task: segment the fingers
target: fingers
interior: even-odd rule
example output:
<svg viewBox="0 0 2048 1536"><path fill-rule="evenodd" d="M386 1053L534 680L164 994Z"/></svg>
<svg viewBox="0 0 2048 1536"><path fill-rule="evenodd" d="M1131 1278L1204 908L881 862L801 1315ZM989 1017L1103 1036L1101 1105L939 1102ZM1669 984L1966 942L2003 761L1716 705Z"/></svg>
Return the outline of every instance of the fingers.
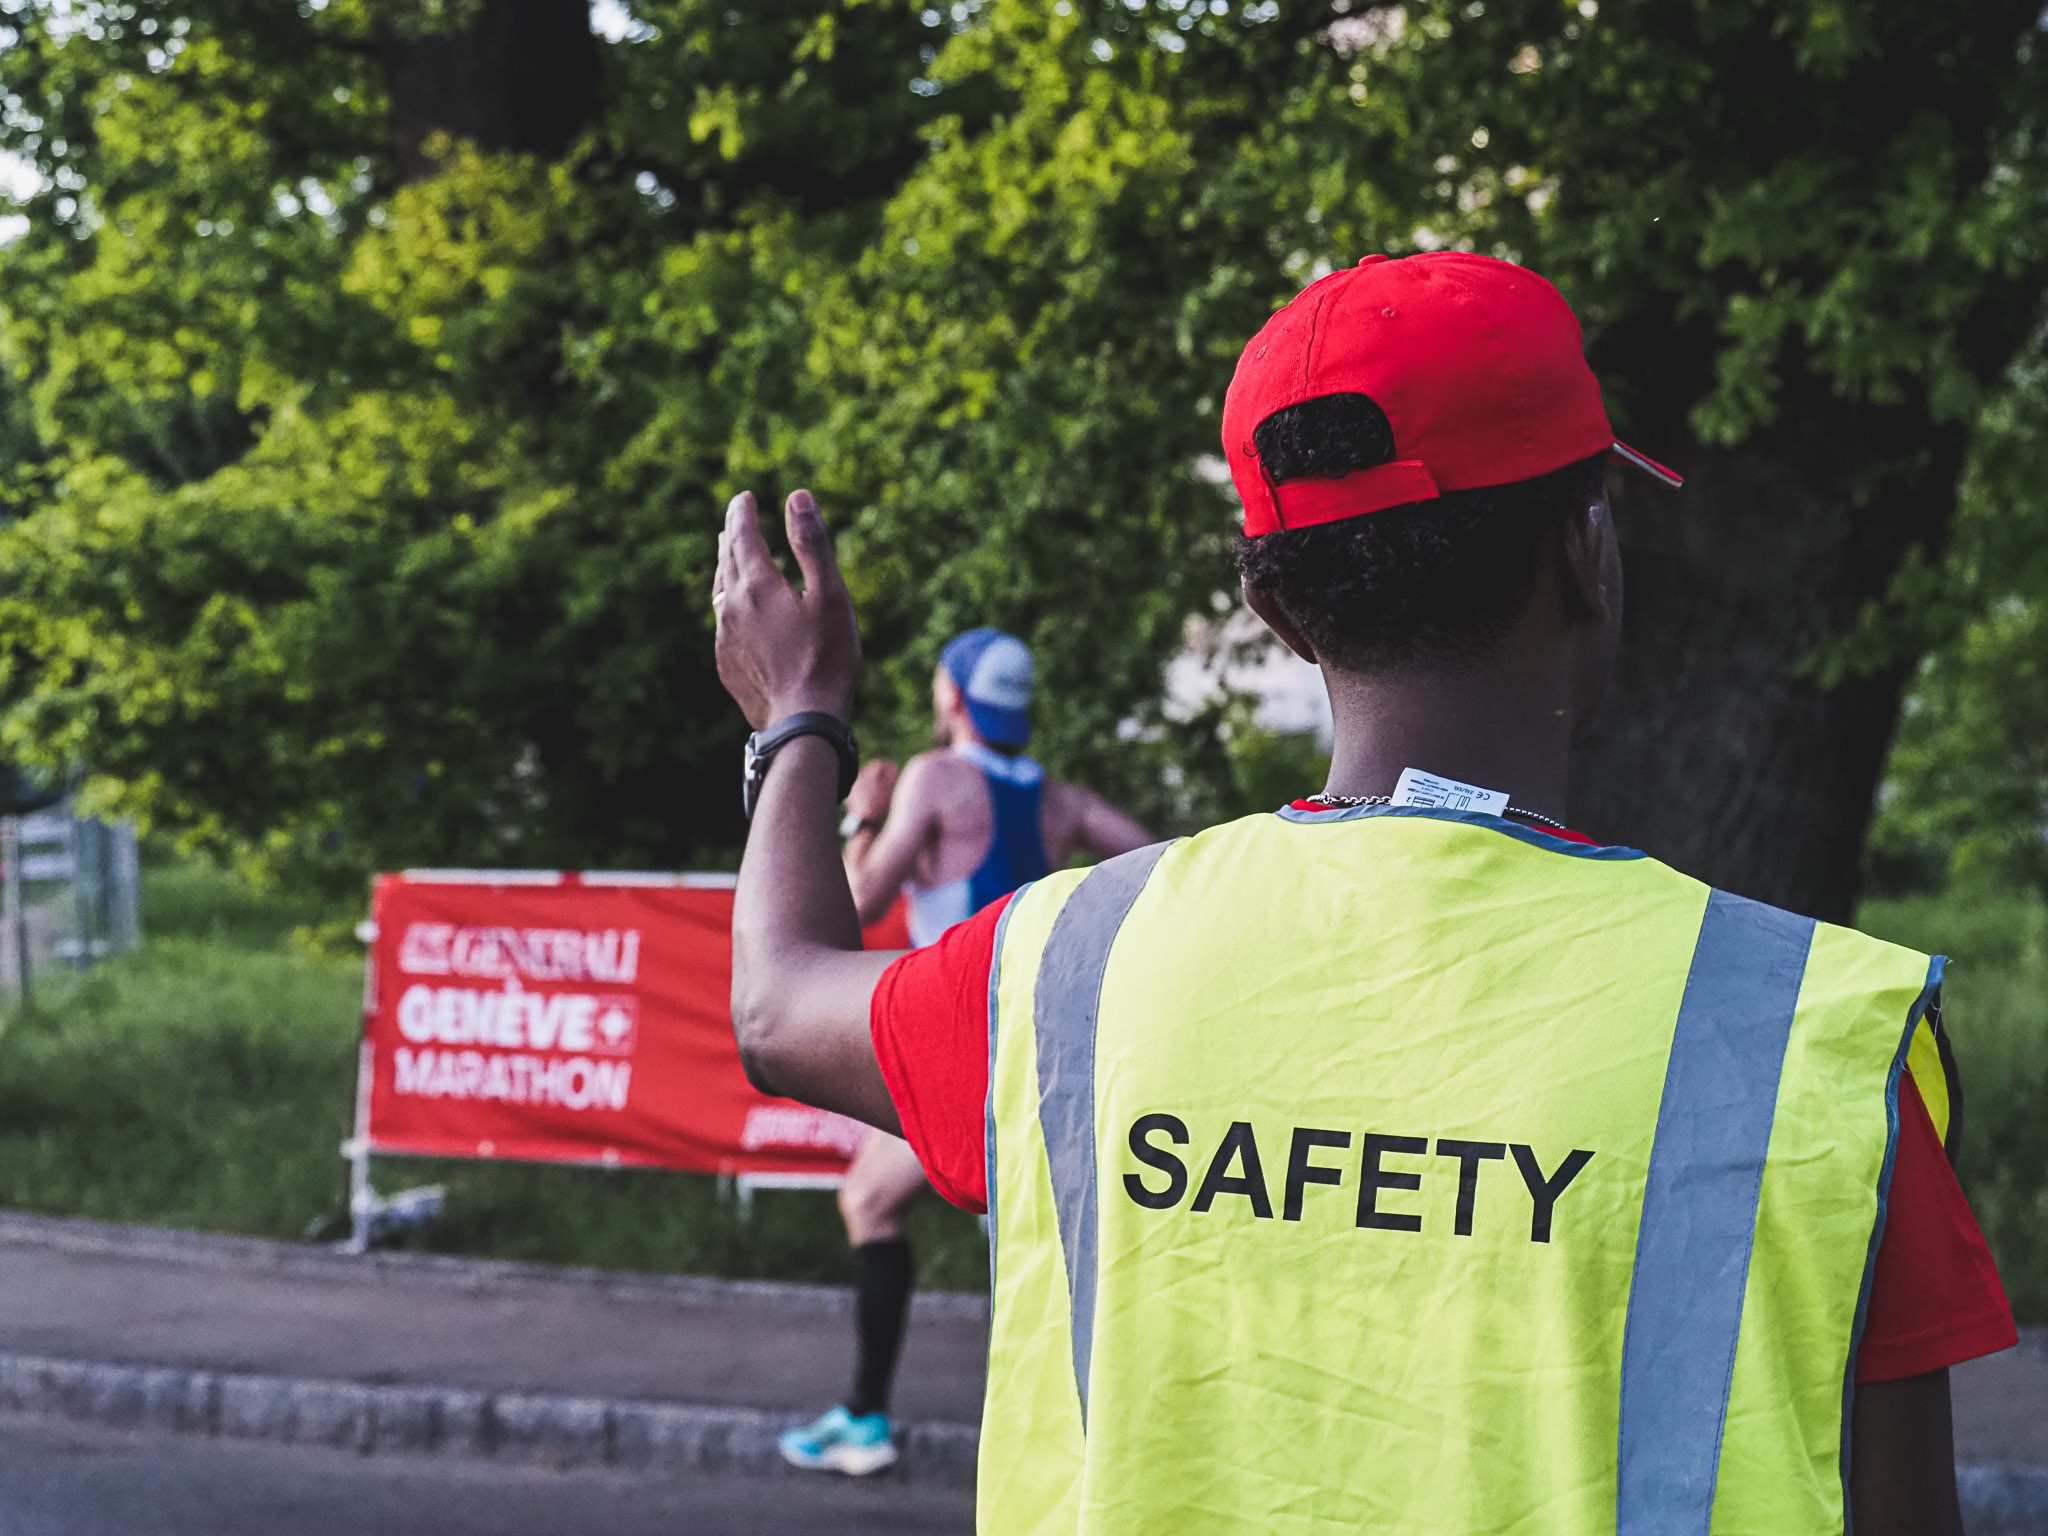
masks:
<svg viewBox="0 0 2048 1536"><path fill-rule="evenodd" d="M750 492L740 492L728 505L725 529L726 559L730 562L726 583L727 596L731 596L739 588L753 581L769 579L782 580L760 527L755 496Z"/></svg>
<svg viewBox="0 0 2048 1536"><path fill-rule="evenodd" d="M737 583L739 575L733 533L738 508L743 500L750 501L751 495L745 493L730 500L718 540L717 571L714 590L728 594Z"/></svg>
<svg viewBox="0 0 2048 1536"><path fill-rule="evenodd" d="M809 491L799 488L788 497L785 507L786 530L807 594L834 592L843 586L830 539L815 500Z"/></svg>

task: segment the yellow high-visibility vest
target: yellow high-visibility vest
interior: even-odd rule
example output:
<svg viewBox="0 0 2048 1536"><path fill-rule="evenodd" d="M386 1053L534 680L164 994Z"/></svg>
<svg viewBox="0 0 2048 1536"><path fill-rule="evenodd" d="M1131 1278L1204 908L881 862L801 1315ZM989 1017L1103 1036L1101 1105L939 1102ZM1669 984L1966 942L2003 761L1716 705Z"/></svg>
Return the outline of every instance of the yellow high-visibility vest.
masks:
<svg viewBox="0 0 2048 1536"><path fill-rule="evenodd" d="M1252 818L1027 886L1004 914L991 981L988 1144L994 1320L979 1476L979 1529L994 1536L1175 1536L1374 1532L1418 1536L1794 1536L1843 1530L1852 1370L1896 1142L1898 1082L1941 980L1942 961L1711 889L1629 849L1584 847L1493 816L1375 807Z"/></svg>

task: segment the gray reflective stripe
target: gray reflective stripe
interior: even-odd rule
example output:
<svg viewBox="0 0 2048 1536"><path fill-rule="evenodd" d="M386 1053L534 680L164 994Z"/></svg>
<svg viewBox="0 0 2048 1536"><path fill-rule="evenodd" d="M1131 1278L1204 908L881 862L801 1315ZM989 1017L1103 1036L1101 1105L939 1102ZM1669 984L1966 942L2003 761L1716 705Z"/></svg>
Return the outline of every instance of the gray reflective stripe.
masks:
<svg viewBox="0 0 2048 1536"><path fill-rule="evenodd" d="M984 1148L985 1218L988 1253L989 1286L992 1306L995 1288L997 1232L996 1217L996 1135L995 1100L998 1000L1003 949L1009 921L1019 902L1030 887L1029 883L1013 894L998 920L993 942L987 1003L988 1051L988 1082L984 1110Z"/></svg>
<svg viewBox="0 0 2048 1536"><path fill-rule="evenodd" d="M1815 923L1718 890L1709 899L1677 1019L1650 1160L1623 1344L1618 1453L1617 1536L1708 1536L1759 1197L1785 1053Z"/></svg>
<svg viewBox="0 0 2048 1536"><path fill-rule="evenodd" d="M1110 950L1125 918L1168 843L1160 843L1129 852L1098 865L1076 887L1054 920L1036 979L1034 1009L1041 1131L1049 1163L1056 1218L1068 1277L1074 1367L1085 1428L1097 1273L1097 1211L1094 1064L1100 992Z"/></svg>

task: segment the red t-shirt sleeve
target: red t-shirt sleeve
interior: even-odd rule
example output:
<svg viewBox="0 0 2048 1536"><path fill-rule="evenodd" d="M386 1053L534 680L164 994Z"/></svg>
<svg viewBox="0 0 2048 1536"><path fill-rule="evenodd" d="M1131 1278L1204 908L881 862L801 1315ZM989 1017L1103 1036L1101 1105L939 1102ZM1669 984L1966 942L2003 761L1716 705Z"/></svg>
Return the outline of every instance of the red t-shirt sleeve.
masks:
<svg viewBox="0 0 2048 1536"><path fill-rule="evenodd" d="M2016 1327L1997 1269L1915 1084L1907 1075L1899 1087L1899 1143L1857 1366L1858 1381L1893 1380L1938 1371L2016 1344ZM904 1133L936 1190L951 1203L974 1212L986 1211L985 1105L988 1088L988 994L997 928L1008 897L947 932L937 943L897 960L879 980L871 1007L871 1030L880 1066Z"/></svg>
<svg viewBox="0 0 2048 1536"><path fill-rule="evenodd" d="M1900 1083L1898 1142L1883 1234L1880 1242L1856 1373L1861 1382L1896 1380L1941 1370L2016 1345L2017 1335L2010 1305L1987 1244L1972 1213L1916 1085L1909 1074Z"/></svg>
<svg viewBox="0 0 2048 1536"><path fill-rule="evenodd" d="M997 925L1010 897L1005 897L947 931L936 943L903 956L882 973L871 1002L871 1033L881 1071L906 1138L937 1192L950 1203L978 1213L986 1211L985 1106L988 1088L989 990Z"/></svg>

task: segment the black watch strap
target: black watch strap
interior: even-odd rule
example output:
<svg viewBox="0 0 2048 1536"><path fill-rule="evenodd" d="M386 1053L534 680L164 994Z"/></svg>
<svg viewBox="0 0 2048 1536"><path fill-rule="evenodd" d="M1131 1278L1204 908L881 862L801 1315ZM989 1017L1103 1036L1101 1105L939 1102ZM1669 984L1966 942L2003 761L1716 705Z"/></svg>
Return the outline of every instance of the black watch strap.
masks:
<svg viewBox="0 0 2048 1536"><path fill-rule="evenodd" d="M751 821L770 760L779 749L801 736L819 736L832 745L839 759L839 799L843 799L851 790L860 764L857 743L850 724L837 716L820 710L795 713L750 736L746 744L743 779L743 807L746 818Z"/></svg>

